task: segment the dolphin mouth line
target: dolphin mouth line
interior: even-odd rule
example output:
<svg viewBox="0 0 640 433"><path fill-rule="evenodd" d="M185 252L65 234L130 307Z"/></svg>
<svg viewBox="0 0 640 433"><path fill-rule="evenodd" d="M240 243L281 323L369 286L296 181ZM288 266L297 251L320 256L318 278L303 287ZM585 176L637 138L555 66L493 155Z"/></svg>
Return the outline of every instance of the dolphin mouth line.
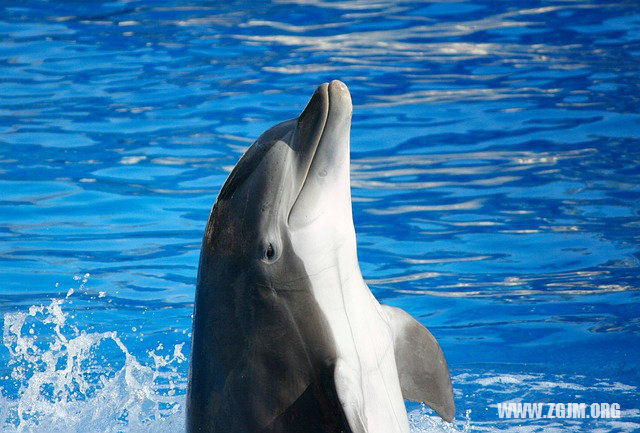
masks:
<svg viewBox="0 0 640 433"><path fill-rule="evenodd" d="M321 143L324 137L330 112L331 112L331 93L329 89L329 85L321 86L319 90L323 92L326 97L327 105L324 113L324 117L321 121L323 125L321 127L322 131L313 147L312 154L305 169L302 182L287 216L287 224L289 224L292 212L295 208L299 198L303 191L308 179L310 171Z"/></svg>

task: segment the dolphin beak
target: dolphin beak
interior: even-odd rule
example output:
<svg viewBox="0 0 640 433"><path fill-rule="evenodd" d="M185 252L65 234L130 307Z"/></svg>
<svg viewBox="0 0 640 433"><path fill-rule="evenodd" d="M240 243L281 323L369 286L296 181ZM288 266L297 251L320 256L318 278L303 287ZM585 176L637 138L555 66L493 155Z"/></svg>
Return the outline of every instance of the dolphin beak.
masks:
<svg viewBox="0 0 640 433"><path fill-rule="evenodd" d="M339 200L350 208L349 155L349 140L352 111L351 95L346 85L340 81L335 80L319 86L299 118L295 136L294 148L298 154L298 177L300 184L300 190L291 208L288 220L290 226L294 228L311 222L321 215L326 200Z"/></svg>

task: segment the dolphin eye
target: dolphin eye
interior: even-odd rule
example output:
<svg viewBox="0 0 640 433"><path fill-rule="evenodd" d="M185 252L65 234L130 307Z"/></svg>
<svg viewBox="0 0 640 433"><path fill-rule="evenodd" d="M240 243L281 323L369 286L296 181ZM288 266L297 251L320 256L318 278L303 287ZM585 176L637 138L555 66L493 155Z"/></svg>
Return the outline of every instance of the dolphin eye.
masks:
<svg viewBox="0 0 640 433"><path fill-rule="evenodd" d="M265 242L262 247L262 252L261 257L262 261L269 263L273 262L277 260L279 256L279 252L275 243L271 242Z"/></svg>
<svg viewBox="0 0 640 433"><path fill-rule="evenodd" d="M275 250L272 244L270 243L269 243L266 250L265 255L268 260L272 260L274 258L275 254Z"/></svg>

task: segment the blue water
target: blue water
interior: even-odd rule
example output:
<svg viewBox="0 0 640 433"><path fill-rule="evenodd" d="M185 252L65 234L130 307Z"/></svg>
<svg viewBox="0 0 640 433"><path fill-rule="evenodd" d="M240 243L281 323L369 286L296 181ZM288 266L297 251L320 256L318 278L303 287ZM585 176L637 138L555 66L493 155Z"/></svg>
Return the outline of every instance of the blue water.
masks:
<svg viewBox="0 0 640 433"><path fill-rule="evenodd" d="M460 431L640 431L640 311L638 304L640 281L640 13L639 2L569 1L334 2L309 0L265 2L131 1L92 2L26 0L0 4L0 314L4 317L0 362L0 430L10 432L182 432L195 279L201 238L210 208L230 169L254 138L274 123L297 116L318 84L335 78L345 82L353 94L352 161L353 206L362 271L375 295L383 302L405 308L433 331L448 358L456 397L456 421L449 428L429 409L409 404L413 432ZM621 418L594 420L499 420L496 402L619 402Z"/></svg>

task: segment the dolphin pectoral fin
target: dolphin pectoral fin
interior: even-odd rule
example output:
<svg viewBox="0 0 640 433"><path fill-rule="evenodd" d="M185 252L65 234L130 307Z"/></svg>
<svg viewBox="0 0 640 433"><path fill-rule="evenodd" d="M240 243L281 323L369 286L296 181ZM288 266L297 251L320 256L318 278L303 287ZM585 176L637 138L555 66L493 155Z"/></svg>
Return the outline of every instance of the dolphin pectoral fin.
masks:
<svg viewBox="0 0 640 433"><path fill-rule="evenodd" d="M455 408L452 387L449 370L443 352L433 335L422 325L402 309L383 305L383 309L388 319L394 338L395 357L402 394L405 399L413 401L425 402L445 420L449 422L453 419Z"/></svg>
<svg viewBox="0 0 640 433"><path fill-rule="evenodd" d="M362 410L363 406L363 401L362 388L357 379L359 376L356 371L341 360L337 360L334 370L334 383L338 401L342 410L343 422L346 433L366 433L366 421L363 416Z"/></svg>

